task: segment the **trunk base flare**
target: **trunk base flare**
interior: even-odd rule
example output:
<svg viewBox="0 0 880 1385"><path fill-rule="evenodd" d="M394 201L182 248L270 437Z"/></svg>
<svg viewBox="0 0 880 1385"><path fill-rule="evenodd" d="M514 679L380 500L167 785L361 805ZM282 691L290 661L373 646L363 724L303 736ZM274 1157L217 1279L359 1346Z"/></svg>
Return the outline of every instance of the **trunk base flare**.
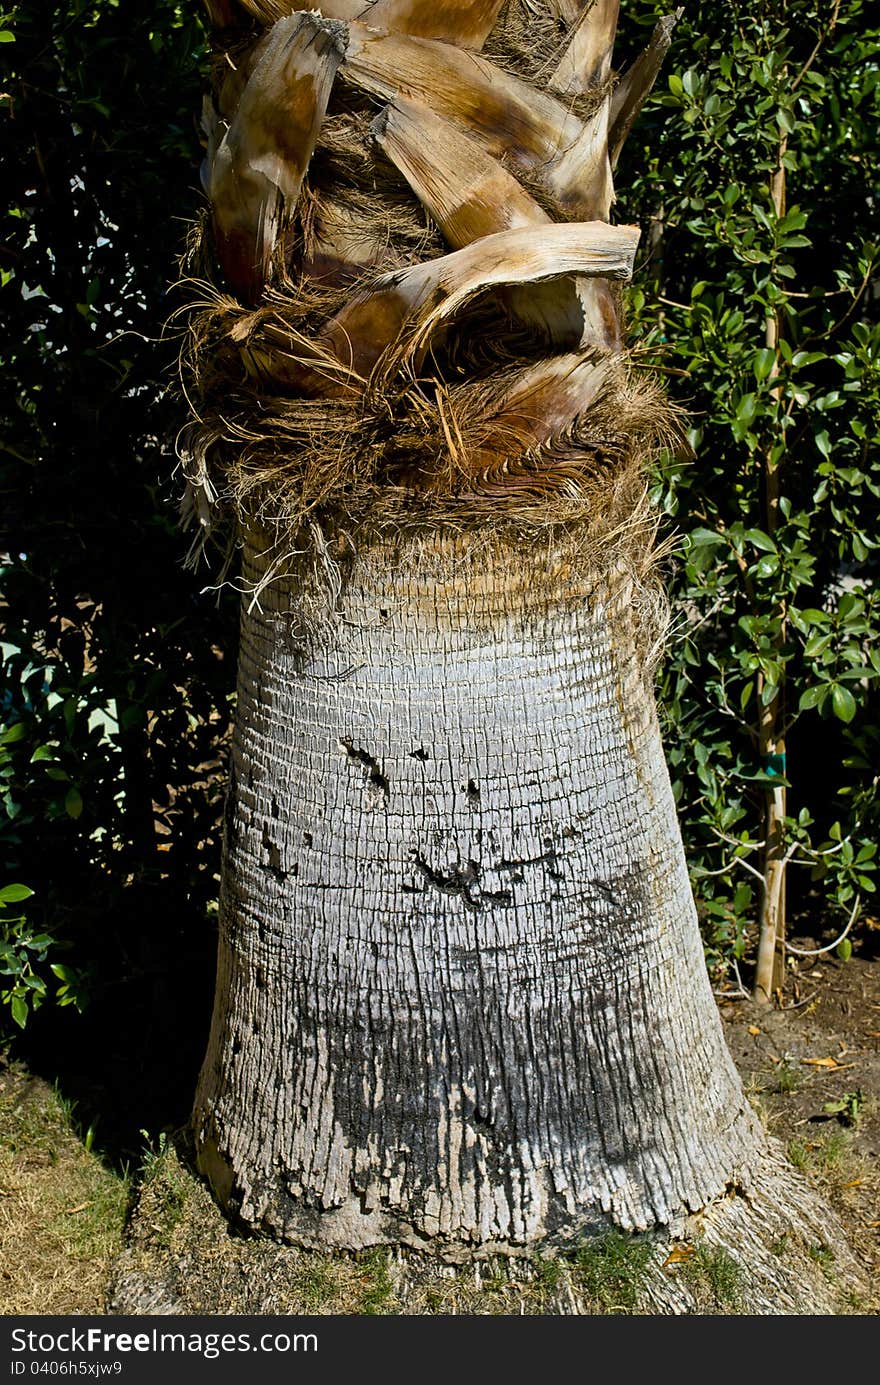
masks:
<svg viewBox="0 0 880 1385"><path fill-rule="evenodd" d="M622 565L584 572L565 554L471 556L463 543L440 543L417 559L377 553L357 562L323 624L314 615L304 636L305 589L292 577L268 576L252 552L244 573L258 595L244 602L237 729L227 821L216 1007L193 1119L200 1163L222 1204L246 1224L302 1244L353 1248L394 1241L446 1253L559 1244L613 1225L631 1232L672 1225L715 1198L746 1169L765 1141L727 1053L710 990L654 708L637 585Z"/></svg>

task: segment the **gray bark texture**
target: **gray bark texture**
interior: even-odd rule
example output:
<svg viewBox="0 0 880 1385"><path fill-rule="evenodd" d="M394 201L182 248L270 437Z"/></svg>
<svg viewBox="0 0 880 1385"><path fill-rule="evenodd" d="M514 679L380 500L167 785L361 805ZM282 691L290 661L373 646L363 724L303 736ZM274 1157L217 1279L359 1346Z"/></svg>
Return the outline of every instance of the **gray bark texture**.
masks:
<svg viewBox="0 0 880 1385"><path fill-rule="evenodd" d="M438 541L407 557L379 549L351 565L322 619L314 615L302 578L271 574L253 544L246 552L237 724L228 809L216 1006L193 1118L199 1161L221 1203L247 1225L303 1245L354 1248L396 1242L455 1256L560 1244L612 1225L629 1230L673 1227L746 1179L766 1145L727 1052L708 980L653 700L640 590L622 566L603 571L536 543L530 554L469 549L462 539Z"/></svg>

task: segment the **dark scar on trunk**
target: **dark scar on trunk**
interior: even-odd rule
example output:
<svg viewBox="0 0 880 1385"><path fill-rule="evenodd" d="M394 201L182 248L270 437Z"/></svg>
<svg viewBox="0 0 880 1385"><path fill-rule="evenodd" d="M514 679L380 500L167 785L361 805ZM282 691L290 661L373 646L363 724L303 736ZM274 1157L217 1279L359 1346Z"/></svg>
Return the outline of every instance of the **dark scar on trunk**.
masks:
<svg viewBox="0 0 880 1385"><path fill-rule="evenodd" d="M494 905L509 906L513 901L512 893L508 890L490 891L482 889L480 882L480 870L476 862L470 861L463 867L457 863L447 876L430 866L418 852L414 852L414 865L429 885L446 895L460 898L465 907L475 912Z"/></svg>
<svg viewBox="0 0 880 1385"><path fill-rule="evenodd" d="M366 769L368 781L371 791L387 800L389 793L389 786L388 779L382 772L378 761L363 748L354 746L350 738L340 738L338 744L350 760Z"/></svg>

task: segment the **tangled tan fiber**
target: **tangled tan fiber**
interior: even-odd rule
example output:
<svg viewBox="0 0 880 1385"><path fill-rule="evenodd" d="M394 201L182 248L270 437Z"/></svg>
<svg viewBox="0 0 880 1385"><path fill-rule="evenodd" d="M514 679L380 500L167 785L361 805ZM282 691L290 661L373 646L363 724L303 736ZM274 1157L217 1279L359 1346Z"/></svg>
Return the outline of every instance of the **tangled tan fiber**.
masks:
<svg viewBox="0 0 880 1385"><path fill-rule="evenodd" d="M563 433L532 449L520 430L494 415L516 368L504 360L482 361L480 373L450 384L432 373L386 380L377 370L360 395L311 399L286 390L273 371L283 372L284 355L271 340L271 329L282 325L294 340L303 321L314 312L317 294L273 291L264 307L251 311L203 281L189 308L182 364L193 412L180 449L189 484L244 527L256 521L282 544L292 542L305 520L338 518L349 531L421 530L434 524L461 529L488 526L522 531L571 526L588 529L599 544L622 527L632 532L637 514L653 524L643 499L646 460L680 440L679 421L655 381L628 356L614 360L598 398Z"/></svg>
<svg viewBox="0 0 880 1385"><path fill-rule="evenodd" d="M286 567L315 564L328 575L371 547L426 556L437 536L462 537L473 554L562 546L591 567L626 566L651 610L659 609L651 578L657 518L647 498L647 463L681 440L681 422L636 353L587 346L564 323L580 309L581 280L560 277L463 293L445 317L434 294L417 303L386 331L378 355L344 358L351 304L393 298L397 279L450 253L438 223L373 136L378 99L348 81L335 84L295 204L285 209L260 291L250 304L224 290L224 269L210 213L193 227L183 265L181 380L191 412L178 446L188 486L184 517L197 525L194 560L212 530L260 538L271 579ZM483 50L496 66L543 89L565 48L567 28L544 4L507 0ZM244 21L218 49L214 83L217 106L207 123L209 155L238 107L257 52L252 40L292 9L287 0L246 0ZM537 227L573 219L539 170L514 159L516 177L536 208ZM577 119L587 123L607 100L612 79L563 99ZM618 321L624 305L609 279L596 279L611 317ZM542 314L557 320L543 332Z"/></svg>

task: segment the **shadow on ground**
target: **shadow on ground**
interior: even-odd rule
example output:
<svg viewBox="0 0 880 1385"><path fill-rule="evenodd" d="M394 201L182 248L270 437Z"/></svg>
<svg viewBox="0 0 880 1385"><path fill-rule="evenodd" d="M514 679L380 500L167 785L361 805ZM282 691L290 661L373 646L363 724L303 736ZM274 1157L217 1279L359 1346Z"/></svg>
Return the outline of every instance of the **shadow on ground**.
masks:
<svg viewBox="0 0 880 1385"><path fill-rule="evenodd" d="M73 1109L74 1124L84 1139L90 1130L93 1147L117 1170L137 1167L146 1139L181 1128L189 1120L197 1078L207 1043L215 979L216 937L207 923L198 928L165 917L151 928L143 923L128 933L140 941L137 952L119 958L118 974L104 974L87 1011L80 1017L72 1009L39 1011L29 1030L25 1060L30 1071L56 1086Z"/></svg>

